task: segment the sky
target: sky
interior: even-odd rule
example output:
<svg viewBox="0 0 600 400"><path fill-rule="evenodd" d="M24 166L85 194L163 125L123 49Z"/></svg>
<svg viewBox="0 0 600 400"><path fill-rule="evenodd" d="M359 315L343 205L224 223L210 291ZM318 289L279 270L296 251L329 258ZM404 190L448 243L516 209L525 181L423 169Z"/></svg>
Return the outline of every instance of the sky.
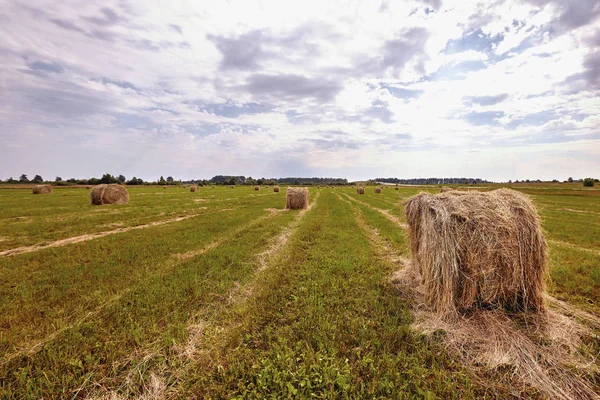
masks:
<svg viewBox="0 0 600 400"><path fill-rule="evenodd" d="M105 173L154 180L163 175L180 179L209 178L216 174L261 177L340 177L357 180L379 177L477 177L494 181L600 177L600 0L424 0L304 1L105 0L101 2L70 0L0 0L0 179L40 173L45 179L100 176Z"/></svg>

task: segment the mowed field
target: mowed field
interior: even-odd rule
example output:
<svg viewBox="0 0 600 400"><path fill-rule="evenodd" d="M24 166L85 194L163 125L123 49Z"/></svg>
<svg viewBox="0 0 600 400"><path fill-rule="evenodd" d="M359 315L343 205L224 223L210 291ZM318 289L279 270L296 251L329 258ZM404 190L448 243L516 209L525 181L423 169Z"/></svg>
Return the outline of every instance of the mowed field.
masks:
<svg viewBox="0 0 600 400"><path fill-rule="evenodd" d="M520 396L543 397L536 389L520 383L512 373L474 371L445 350L437 335L424 335L410 326L413 320L411 297L391 276L411 261L402 202L421 191L438 192L439 188L413 187L387 188L377 195L371 186L360 197L352 187L311 188L309 210L285 211L285 187L277 194L268 186L258 191L245 187L201 187L197 193L178 187L129 187L129 205L90 206L89 191L83 188L55 188L51 195L31 195L31 189L0 188L0 398L310 398L494 398ZM583 190L572 185L550 186L528 184L514 187L530 195L539 209L549 246L551 279L548 290L552 296L600 317L600 190ZM600 352L597 331L581 351ZM600 388L600 375L589 378Z"/></svg>

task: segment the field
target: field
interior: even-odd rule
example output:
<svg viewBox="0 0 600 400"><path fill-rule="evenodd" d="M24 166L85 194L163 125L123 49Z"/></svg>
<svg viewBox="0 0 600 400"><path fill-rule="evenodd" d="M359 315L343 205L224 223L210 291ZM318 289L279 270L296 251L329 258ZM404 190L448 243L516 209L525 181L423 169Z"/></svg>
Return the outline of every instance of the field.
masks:
<svg viewBox="0 0 600 400"><path fill-rule="evenodd" d="M467 398L546 397L508 373L474 371L445 349L438 335L425 335L412 328L413 314L407 290L391 278L410 258L402 201L421 191L440 191L431 187L387 188L377 195L371 186L360 197L352 187L311 188L309 210L285 211L285 187L278 194L266 186L257 191L247 187L201 187L197 193L178 187L129 187L130 204L113 206L91 206L86 188L55 188L51 195L34 195L26 188L0 188L0 398L231 398ZM585 190L575 185L518 184L512 187L530 195L539 209L550 249L551 295L583 311L600 317L600 189ZM596 330L580 351L598 357L600 345ZM596 391L600 390L600 373L587 377Z"/></svg>

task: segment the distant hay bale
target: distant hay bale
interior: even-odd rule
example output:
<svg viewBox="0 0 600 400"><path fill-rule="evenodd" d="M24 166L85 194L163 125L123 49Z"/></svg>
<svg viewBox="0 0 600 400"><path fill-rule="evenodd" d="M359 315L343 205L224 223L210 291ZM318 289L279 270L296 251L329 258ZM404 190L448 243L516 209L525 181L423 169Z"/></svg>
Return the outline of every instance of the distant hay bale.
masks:
<svg viewBox="0 0 600 400"><path fill-rule="evenodd" d="M280 187L278 186L274 186L273 190L276 194L277 193L280 191Z"/></svg>
<svg viewBox="0 0 600 400"><path fill-rule="evenodd" d="M258 186L254 186L254 190L257 191L261 188Z"/></svg>
<svg viewBox="0 0 600 400"><path fill-rule="evenodd" d="M163 186L163 189L167 189L167 186Z"/></svg>
<svg viewBox="0 0 600 400"><path fill-rule="evenodd" d="M198 191L198 187L196 185L192 185L191 187L190 185L190 192L196 192Z"/></svg>
<svg viewBox="0 0 600 400"><path fill-rule="evenodd" d="M289 187L288 186L286 194L286 209L306 209L308 205L308 198L309 192L307 188Z"/></svg>
<svg viewBox="0 0 600 400"><path fill-rule="evenodd" d="M94 186L90 194L91 200L92 205L117 204L127 204L129 201L129 196L127 190L122 186L118 184L102 184Z"/></svg>
<svg viewBox="0 0 600 400"><path fill-rule="evenodd" d="M399 190L399 189L396 185L395 190Z"/></svg>
<svg viewBox="0 0 600 400"><path fill-rule="evenodd" d="M360 195L364 194L365 188L363 187L358 187L356 188L357 194L362 194Z"/></svg>
<svg viewBox="0 0 600 400"><path fill-rule="evenodd" d="M35 194L51 194L52 192L52 187L53 186L45 184L47 185L35 185L32 190L32 193Z"/></svg>
<svg viewBox="0 0 600 400"><path fill-rule="evenodd" d="M381 193L381 189L380 187L376 187L374 190L375 193Z"/></svg>
<svg viewBox="0 0 600 400"><path fill-rule="evenodd" d="M437 311L445 315L454 315L478 308L491 307L501 307L513 311L525 312L545 310L544 295L548 273L546 243L536 208L528 197L510 189L500 189L488 192L470 192L454 191L438 194L421 193L408 199L405 210L409 228L413 263L420 273L425 290L425 300Z"/></svg>
<svg viewBox="0 0 600 400"><path fill-rule="evenodd" d="M89 190L90 189L92 189L92 186L91 185L87 185L85 188Z"/></svg>
<svg viewBox="0 0 600 400"><path fill-rule="evenodd" d="M441 187L440 192L441 193L453 191L456 189L449 187Z"/></svg>

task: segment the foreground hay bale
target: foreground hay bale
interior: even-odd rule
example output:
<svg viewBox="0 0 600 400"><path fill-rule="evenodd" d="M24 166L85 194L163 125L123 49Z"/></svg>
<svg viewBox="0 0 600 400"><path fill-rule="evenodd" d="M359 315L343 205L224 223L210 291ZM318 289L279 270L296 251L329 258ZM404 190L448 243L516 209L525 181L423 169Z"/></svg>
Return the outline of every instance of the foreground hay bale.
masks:
<svg viewBox="0 0 600 400"><path fill-rule="evenodd" d="M273 190L276 194L277 193L280 191L280 187L278 186L274 186Z"/></svg>
<svg viewBox="0 0 600 400"><path fill-rule="evenodd" d="M286 194L286 209L306 209L308 206L308 198L309 192L307 188L288 187Z"/></svg>
<svg viewBox="0 0 600 400"><path fill-rule="evenodd" d="M196 192L198 191L198 187L196 185L192 185L191 187L190 185L190 192Z"/></svg>
<svg viewBox="0 0 600 400"><path fill-rule="evenodd" d="M52 192L52 186L50 185L35 185L32 190L32 193L35 194L51 194Z"/></svg>
<svg viewBox="0 0 600 400"><path fill-rule="evenodd" d="M357 190L357 194L362 194L360 195L364 194L365 187L364 189L364 187L357 187L356 192Z"/></svg>
<svg viewBox="0 0 600 400"><path fill-rule="evenodd" d="M376 187L374 190L375 193L381 193L381 189L380 187Z"/></svg>
<svg viewBox="0 0 600 400"><path fill-rule="evenodd" d="M92 205L117 204L127 204L129 201L129 196L127 190L123 186L116 184L101 184L95 186L91 191L90 196Z"/></svg>
<svg viewBox="0 0 600 400"><path fill-rule="evenodd" d="M441 187L440 192L441 193L453 191L456 189L449 187Z"/></svg>
<svg viewBox="0 0 600 400"><path fill-rule="evenodd" d="M513 311L545 311L544 294L548 273L546 243L535 206L526 196L508 189L500 189L489 192L471 192L453 191L434 195L423 192L407 200L405 211L409 227L413 263L420 273L425 292L425 300L437 311L445 315L452 315L482 307L500 307Z"/></svg>
<svg viewBox="0 0 600 400"><path fill-rule="evenodd" d="M254 190L257 191L261 188L258 186L254 186Z"/></svg>

